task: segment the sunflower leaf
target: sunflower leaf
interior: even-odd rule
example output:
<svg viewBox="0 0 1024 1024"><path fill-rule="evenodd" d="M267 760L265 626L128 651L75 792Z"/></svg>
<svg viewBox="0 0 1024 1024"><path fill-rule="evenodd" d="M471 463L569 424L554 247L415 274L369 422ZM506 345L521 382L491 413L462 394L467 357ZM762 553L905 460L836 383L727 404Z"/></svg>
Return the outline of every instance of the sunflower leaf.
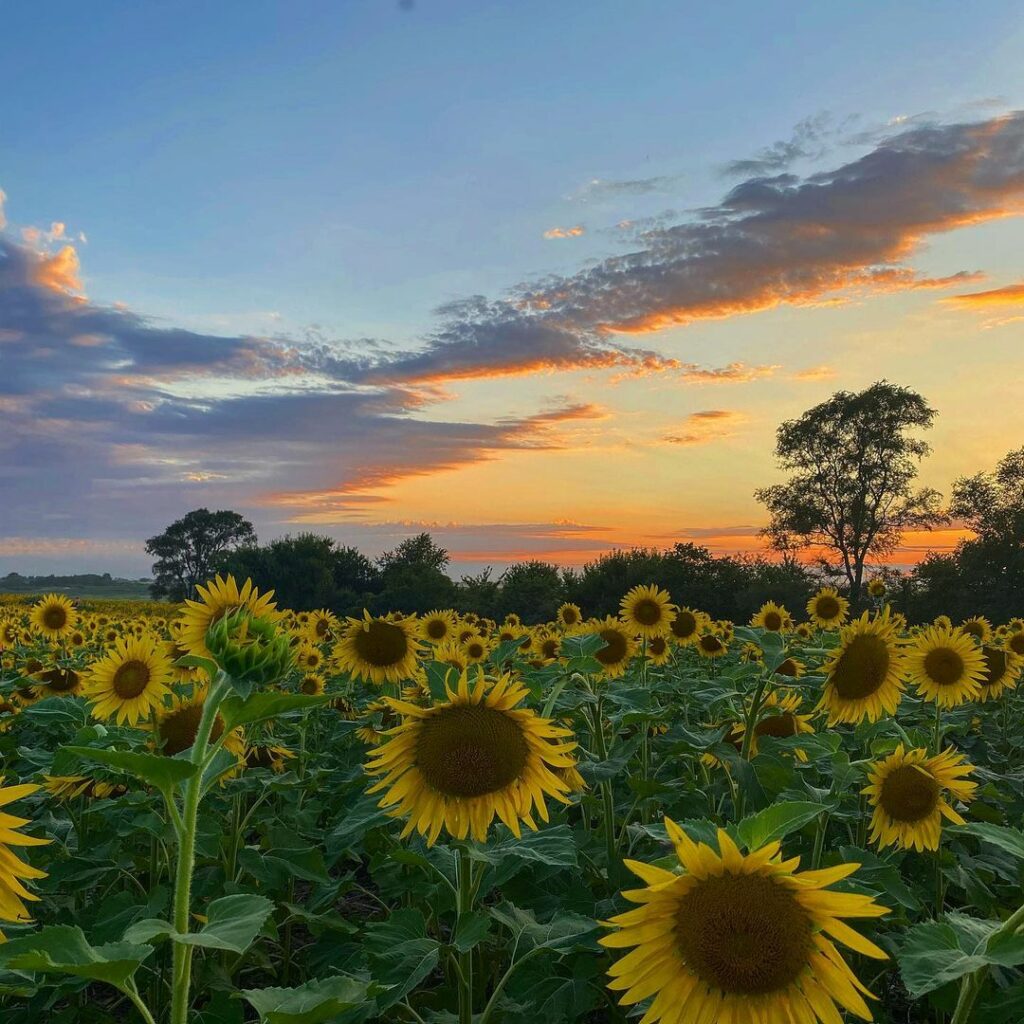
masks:
<svg viewBox="0 0 1024 1024"><path fill-rule="evenodd" d="M187 780L196 774L198 766L187 760L140 752L77 746L67 746L64 750L80 758L93 761L126 771L166 793L177 784Z"/></svg>
<svg viewBox="0 0 1024 1024"><path fill-rule="evenodd" d="M186 934L178 933L170 922L158 919L148 919L136 922L125 931L125 939L131 942L149 943L161 938L168 938L179 944L225 950L241 954L249 947L273 909L273 903L264 897L250 894L235 894L212 901L206 911L206 923L200 931Z"/></svg>
<svg viewBox="0 0 1024 1024"><path fill-rule="evenodd" d="M736 833L749 850L755 850L770 842L780 840L791 833L802 828L827 809L823 804L806 801L783 801L772 805L740 821L736 827Z"/></svg>
<svg viewBox="0 0 1024 1024"><path fill-rule="evenodd" d="M260 691L246 698L235 695L228 696L221 704L219 710L226 731L241 725L246 725L269 720L292 711L302 711L322 705L332 698L328 694L314 695Z"/></svg>
<svg viewBox="0 0 1024 1024"><path fill-rule="evenodd" d="M0 944L0 966L13 970L63 974L104 982L124 991L138 967L152 952L151 946L120 942L93 947L79 927L61 925L45 927L38 932Z"/></svg>
<svg viewBox="0 0 1024 1024"><path fill-rule="evenodd" d="M1015 828L982 822L970 822L962 826L951 828L951 832L971 835L998 847L1020 859L1024 860L1024 832Z"/></svg>
<svg viewBox="0 0 1024 1024"><path fill-rule="evenodd" d="M272 988L243 990L241 994L258 1013L262 1024L321 1024L348 1010L364 1005L389 987L342 976L314 979L294 988Z"/></svg>

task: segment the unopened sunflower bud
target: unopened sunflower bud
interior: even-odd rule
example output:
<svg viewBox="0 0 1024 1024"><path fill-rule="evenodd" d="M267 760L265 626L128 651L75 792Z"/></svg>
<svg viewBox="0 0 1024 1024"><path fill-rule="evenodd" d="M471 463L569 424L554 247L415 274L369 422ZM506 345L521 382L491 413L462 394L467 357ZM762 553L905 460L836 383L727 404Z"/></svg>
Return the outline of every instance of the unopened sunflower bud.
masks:
<svg viewBox="0 0 1024 1024"><path fill-rule="evenodd" d="M205 637L206 646L218 664L237 686L259 686L274 682L287 672L292 665L293 657L287 636L280 634L273 623L263 618L252 615L243 609L238 609L223 616L209 627Z"/></svg>

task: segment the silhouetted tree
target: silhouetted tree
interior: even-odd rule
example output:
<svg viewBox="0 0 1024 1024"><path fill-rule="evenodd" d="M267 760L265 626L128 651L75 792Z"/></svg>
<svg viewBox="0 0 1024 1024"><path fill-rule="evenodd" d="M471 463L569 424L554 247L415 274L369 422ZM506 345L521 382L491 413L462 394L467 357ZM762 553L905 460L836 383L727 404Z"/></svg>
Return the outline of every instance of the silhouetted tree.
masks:
<svg viewBox="0 0 1024 1024"><path fill-rule="evenodd" d="M145 550L156 559L153 565L153 582L150 588L154 598L167 597L175 602L194 596L196 586L209 580L227 552L241 544L254 543L256 536L252 524L237 513L229 510L211 511L202 507L192 511L170 525L160 534L147 540Z"/></svg>
<svg viewBox="0 0 1024 1024"><path fill-rule="evenodd" d="M433 609L449 607L454 604L456 584L445 572L450 560L447 551L436 544L428 532L404 540L394 549L381 555L377 563L380 571L381 589L375 599L376 609L380 611L400 610L409 613L424 613Z"/></svg>
<svg viewBox="0 0 1024 1024"><path fill-rule="evenodd" d="M935 412L917 392L881 381L859 393L841 392L777 429L776 456L782 468L792 474L785 483L759 489L754 494L769 510L770 522L762 533L776 550L790 553L809 548L821 549L820 566L829 573L846 581L852 601L859 602L866 558L892 553L906 529L931 527L942 521L938 493L931 489L912 490L920 461L930 450L927 444L909 433L931 427Z"/></svg>
<svg viewBox="0 0 1024 1024"><path fill-rule="evenodd" d="M511 565L501 576L496 613L496 618L503 618L508 612L516 612L526 624L536 624L554 620L557 609L565 599L563 582L558 567L541 561L534 560Z"/></svg>

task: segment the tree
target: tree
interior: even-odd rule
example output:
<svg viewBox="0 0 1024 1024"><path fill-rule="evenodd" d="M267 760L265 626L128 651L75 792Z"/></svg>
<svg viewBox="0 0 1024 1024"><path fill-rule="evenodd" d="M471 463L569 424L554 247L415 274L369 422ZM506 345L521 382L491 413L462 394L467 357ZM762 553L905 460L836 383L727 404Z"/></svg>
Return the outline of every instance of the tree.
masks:
<svg viewBox="0 0 1024 1024"><path fill-rule="evenodd" d="M331 606L335 597L333 562L335 551L333 538L303 532L295 537L287 536L275 540L264 546L244 545L226 554L221 561L219 568L241 580L249 577L262 592L272 590L279 605L295 610L308 610Z"/></svg>
<svg viewBox="0 0 1024 1024"><path fill-rule="evenodd" d="M144 550L156 559L153 565L153 582L150 587L153 598L167 597L174 602L194 596L196 587L210 579L227 552L241 544L254 543L257 538L252 524L236 512L224 509L214 512L201 508L192 511L170 525L160 534L147 540Z"/></svg>
<svg viewBox="0 0 1024 1024"><path fill-rule="evenodd" d="M383 553L378 560L382 588L376 598L377 611L399 610L408 613L425 613L436 608L447 608L454 604L457 586L445 571L449 563L449 553L435 543L429 533L423 533L403 540L394 550Z"/></svg>
<svg viewBox="0 0 1024 1024"><path fill-rule="evenodd" d="M558 608L565 599L563 581L558 567L541 561L535 560L511 565L501 576L496 615L500 618L510 612L515 612L521 616L521 620L528 624L537 624L554 620Z"/></svg>
<svg viewBox="0 0 1024 1024"><path fill-rule="evenodd" d="M881 381L859 393L839 392L794 420L784 422L777 430L776 456L781 467L792 474L788 482L756 490L755 497L767 506L771 520L762 533L776 550L790 553L807 548L818 549L820 566L833 576L845 579L853 603L859 602L867 558L892 553L907 528L931 528L945 519L939 510L939 494L931 489L912 490L920 461L931 449L910 431L929 429L936 413L917 392Z"/></svg>

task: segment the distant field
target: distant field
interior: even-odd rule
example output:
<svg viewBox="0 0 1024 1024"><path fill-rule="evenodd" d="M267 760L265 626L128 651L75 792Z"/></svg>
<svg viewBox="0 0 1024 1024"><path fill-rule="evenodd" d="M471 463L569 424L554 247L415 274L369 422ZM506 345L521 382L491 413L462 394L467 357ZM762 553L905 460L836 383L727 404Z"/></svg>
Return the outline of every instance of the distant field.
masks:
<svg viewBox="0 0 1024 1024"><path fill-rule="evenodd" d="M74 598L95 598L121 600L149 600L149 581L124 579L92 574L73 576L40 576L26 577L12 573L0 577L0 595L31 596L55 592Z"/></svg>

